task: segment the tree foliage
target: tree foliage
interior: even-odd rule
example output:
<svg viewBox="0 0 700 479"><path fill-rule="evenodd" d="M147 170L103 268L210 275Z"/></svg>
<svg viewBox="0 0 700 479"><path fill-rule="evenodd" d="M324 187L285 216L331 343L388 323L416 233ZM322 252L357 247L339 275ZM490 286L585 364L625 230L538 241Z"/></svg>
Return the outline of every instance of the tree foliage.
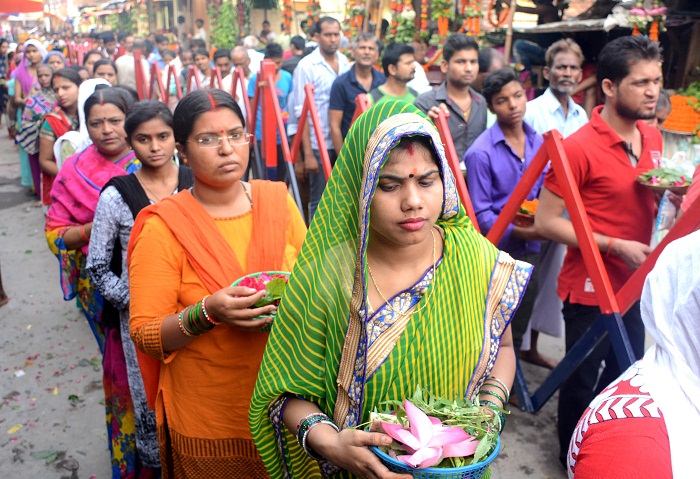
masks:
<svg viewBox="0 0 700 479"><path fill-rule="evenodd" d="M212 5L209 9L209 18L214 19L212 26L211 37L211 42L214 47L219 48L231 48L236 44L238 36L238 23L237 19L236 8L231 0L224 0L219 7Z"/></svg>

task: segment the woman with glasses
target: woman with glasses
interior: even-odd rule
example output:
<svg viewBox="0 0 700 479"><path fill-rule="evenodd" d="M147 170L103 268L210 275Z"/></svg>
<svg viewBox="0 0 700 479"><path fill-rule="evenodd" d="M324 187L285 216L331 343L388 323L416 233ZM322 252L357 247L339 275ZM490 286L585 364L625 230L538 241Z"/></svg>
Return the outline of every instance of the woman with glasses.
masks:
<svg viewBox="0 0 700 479"><path fill-rule="evenodd" d="M135 221L129 246L130 324L131 336L140 352L139 362L150 407L155 408L163 478L255 478L267 476L251 438L247 420L248 407L268 334L260 330L272 320L255 318L274 312L275 306L255 307L265 293L244 287L229 287L235 280L249 273L271 270L291 271L305 234L304 222L283 183L261 181L243 182L242 178L248 166L250 135L246 131L241 111L231 95L220 90L201 89L189 94L180 101L174 113L174 136L180 156L193 170L194 186L143 210Z"/></svg>

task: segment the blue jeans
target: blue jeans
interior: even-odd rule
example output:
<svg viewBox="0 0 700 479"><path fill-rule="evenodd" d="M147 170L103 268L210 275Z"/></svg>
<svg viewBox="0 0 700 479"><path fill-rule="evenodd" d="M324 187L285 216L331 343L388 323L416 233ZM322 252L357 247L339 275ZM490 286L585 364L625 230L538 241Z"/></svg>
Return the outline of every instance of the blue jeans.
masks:
<svg viewBox="0 0 700 479"><path fill-rule="evenodd" d="M326 184L326 180L322 164L319 150L312 150L318 164L318 170L315 172L307 172L307 180L309 183L308 223L310 224L322 196ZM334 150L328 150L328 151L332 164L335 158L335 154Z"/></svg>
<svg viewBox="0 0 700 479"><path fill-rule="evenodd" d="M558 431L560 446L560 460L565 460L571 436L582 414L596 395L622 373L607 336L580 365L564 383L559 391L558 414ZM576 304L565 301L562 309L565 322L565 340L567 352L598 318L600 311L598 307ZM639 301L622 317L636 361L644 355L644 344L645 330L642 322ZM605 367L600 374L600 365L605 360Z"/></svg>

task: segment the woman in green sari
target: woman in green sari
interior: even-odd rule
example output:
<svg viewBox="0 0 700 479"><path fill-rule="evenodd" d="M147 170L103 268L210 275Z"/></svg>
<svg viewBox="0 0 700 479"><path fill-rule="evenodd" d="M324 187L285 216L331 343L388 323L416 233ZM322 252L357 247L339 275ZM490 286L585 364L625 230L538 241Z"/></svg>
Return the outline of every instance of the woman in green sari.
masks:
<svg viewBox="0 0 700 479"><path fill-rule="evenodd" d="M354 123L345 142L299 256L280 308L263 359L249 413L252 436L272 478L351 477L406 478L388 471L366 446L390 444L389 436L352 429L368 421L369 413L384 401L410 398L418 385L443 398L479 397L497 408L504 406L514 375L515 361L509 324L528 282L532 266L514 260L494 247L474 229L459 202L454 181L437 131L431 122L412 105L391 100L374 106ZM304 446L303 450L295 437L301 425Z"/></svg>

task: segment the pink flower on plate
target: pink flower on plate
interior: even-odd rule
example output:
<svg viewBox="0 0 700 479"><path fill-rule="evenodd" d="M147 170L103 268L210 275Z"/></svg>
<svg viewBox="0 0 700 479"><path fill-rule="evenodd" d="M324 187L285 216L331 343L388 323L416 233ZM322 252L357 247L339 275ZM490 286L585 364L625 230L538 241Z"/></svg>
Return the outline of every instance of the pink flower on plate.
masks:
<svg viewBox="0 0 700 479"><path fill-rule="evenodd" d="M474 454L478 445L479 441L470 435L461 428L444 426L439 419L427 416L424 412L409 401L405 399L404 406L409 423L409 430L398 424L393 424L381 421L381 426L385 433L404 446L410 454L397 456L397 460L405 463L414 468L427 468L439 464L444 458L453 457L465 457Z"/></svg>
<svg viewBox="0 0 700 479"><path fill-rule="evenodd" d="M238 286L252 288L258 291L265 289L265 283L259 279L254 277L246 277L241 280Z"/></svg>

